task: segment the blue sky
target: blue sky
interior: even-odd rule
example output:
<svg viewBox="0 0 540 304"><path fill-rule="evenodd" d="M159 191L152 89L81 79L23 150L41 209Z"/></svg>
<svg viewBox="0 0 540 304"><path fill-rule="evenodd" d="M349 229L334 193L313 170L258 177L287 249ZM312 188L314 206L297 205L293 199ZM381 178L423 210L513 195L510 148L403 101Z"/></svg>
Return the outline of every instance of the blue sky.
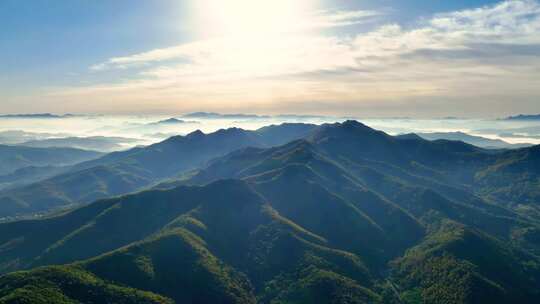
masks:
<svg viewBox="0 0 540 304"><path fill-rule="evenodd" d="M530 112L538 108L539 48L540 3L534 0L488 1L394 1L298 0L298 5L291 1L223 0L175 1L106 0L37 0L29 1L5 0L0 2L0 113L28 112L29 106L37 111L118 113L137 112L181 112L200 110L288 113L341 113L358 112L389 116L404 112L427 116L451 114L460 115L492 116L516 111Z"/></svg>

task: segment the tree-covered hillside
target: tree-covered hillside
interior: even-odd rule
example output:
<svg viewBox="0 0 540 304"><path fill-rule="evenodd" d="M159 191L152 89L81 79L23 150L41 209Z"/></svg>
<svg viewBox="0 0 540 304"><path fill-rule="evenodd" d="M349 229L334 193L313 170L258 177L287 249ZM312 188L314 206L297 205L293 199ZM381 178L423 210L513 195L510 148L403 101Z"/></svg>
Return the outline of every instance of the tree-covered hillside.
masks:
<svg viewBox="0 0 540 304"><path fill-rule="evenodd" d="M324 125L308 132L305 138L272 148L246 147L215 159L178 180L160 184L153 190L102 200L54 217L0 224L0 271L7 274L0 278L0 303L23 303L42 295L50 302L95 303L106 297L118 303L530 303L540 302L540 224L537 218L524 212L523 206L535 207L535 193L524 189L524 196L505 202L504 194L524 186L533 188L538 171L535 165L537 147L494 153L459 142L445 141L432 142L418 138L398 139L350 120L342 124Z"/></svg>

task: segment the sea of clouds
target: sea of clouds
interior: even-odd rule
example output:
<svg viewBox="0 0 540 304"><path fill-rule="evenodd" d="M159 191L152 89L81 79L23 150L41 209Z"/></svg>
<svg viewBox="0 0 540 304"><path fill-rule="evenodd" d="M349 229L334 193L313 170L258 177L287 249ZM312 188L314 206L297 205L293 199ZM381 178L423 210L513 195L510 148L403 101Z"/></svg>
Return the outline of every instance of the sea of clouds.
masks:
<svg viewBox="0 0 540 304"><path fill-rule="evenodd" d="M528 120L518 121L502 119L466 119L456 118L426 119L400 118L376 118L284 115L278 116L232 115L196 115L180 116L146 115L118 116L108 115L75 115L71 116L55 116L46 118L36 117L0 117L0 144L23 145L28 142L47 139L76 137L80 138L99 137L109 138L118 143L117 151L141 145L147 145L158 142L175 135L184 135L196 130L200 130L207 133L226 128L236 127L248 130L254 130L271 124L292 123L310 123L319 124L339 122L349 119L356 119L373 128L381 130L393 135L409 133L460 132L492 139L500 139L513 144L521 143L540 144L540 120Z"/></svg>

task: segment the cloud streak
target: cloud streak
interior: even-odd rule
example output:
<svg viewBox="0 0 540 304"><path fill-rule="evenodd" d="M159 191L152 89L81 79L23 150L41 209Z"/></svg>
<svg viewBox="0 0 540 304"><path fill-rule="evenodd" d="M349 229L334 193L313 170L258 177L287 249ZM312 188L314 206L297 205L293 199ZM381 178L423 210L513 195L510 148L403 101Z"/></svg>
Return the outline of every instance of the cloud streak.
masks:
<svg viewBox="0 0 540 304"><path fill-rule="evenodd" d="M300 32L323 28L331 28L349 26L361 24L382 15L382 12L367 10L341 11L324 11L312 12L304 18L298 18L297 22L291 27L287 28L288 33L284 33L279 30L275 33L260 33L256 35L220 38L179 45L167 48L153 50L128 56L118 57L111 58L105 62L99 63L90 67L91 70L98 71L117 68L123 69L134 66L139 66L151 63L159 62L177 59L183 59L187 60L205 53L212 49L219 51L216 47L221 47L224 45L233 43L236 45L246 46L245 41L238 40L252 40L251 44L258 43L262 40L266 40L267 35L274 39L270 42L276 43L275 47L283 47L276 38L287 34ZM270 43L265 43L266 47Z"/></svg>

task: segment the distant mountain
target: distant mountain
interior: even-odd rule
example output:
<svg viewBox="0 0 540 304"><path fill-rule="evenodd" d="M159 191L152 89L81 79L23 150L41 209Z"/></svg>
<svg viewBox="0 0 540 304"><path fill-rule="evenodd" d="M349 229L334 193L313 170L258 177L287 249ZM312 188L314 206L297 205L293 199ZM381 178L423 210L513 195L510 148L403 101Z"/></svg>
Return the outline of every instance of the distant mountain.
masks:
<svg viewBox="0 0 540 304"><path fill-rule="evenodd" d="M69 166L44 166L42 167L30 166L18 169L11 173L3 175L0 175L0 190L3 190L7 188L12 188L40 181L45 179L56 175L69 170Z"/></svg>
<svg viewBox="0 0 540 304"><path fill-rule="evenodd" d="M19 302L46 301L99 302L109 298L121 303L533 303L540 301L540 221L523 213L511 203L535 205L533 186L538 176L539 146L496 153L455 141L429 141L417 138L399 139L354 121L340 124L329 124L307 130L303 138L275 147L245 147L213 160L180 180L161 184L155 190L99 201L55 217L0 224L0 272L34 269L8 274L0 278L0 298ZM521 197L508 195L510 189L523 191ZM210 136L197 132L192 137Z"/></svg>
<svg viewBox="0 0 540 304"><path fill-rule="evenodd" d="M156 122L150 123L150 125L173 125L192 124L198 124L198 122L194 121L187 121L175 118L168 118L170 119L166 119Z"/></svg>
<svg viewBox="0 0 540 304"><path fill-rule="evenodd" d="M189 113L182 116L182 117L187 118L211 119L253 119L270 118L270 116L264 116L249 114L224 114L209 112L195 112L193 113Z"/></svg>
<svg viewBox="0 0 540 304"><path fill-rule="evenodd" d="M311 125L298 125L284 124L263 129L259 131L247 131L235 128L219 131L209 134L205 134L200 131L196 131L185 136L176 136L159 143L143 148L136 148L126 151L112 153L98 159L82 163L72 167L69 171L39 182L7 190L0 191L0 217L30 214L82 203L88 203L100 198L124 194L138 190L164 179L175 177L187 171L198 168L213 158L221 156L240 148L247 147L266 147L282 144L301 137L315 127Z"/></svg>
<svg viewBox="0 0 540 304"><path fill-rule="evenodd" d="M505 118L507 120L526 120L524 121L531 120L540 120L540 114L536 115L528 115L520 114L522 115L512 116Z"/></svg>
<svg viewBox="0 0 540 304"><path fill-rule="evenodd" d="M14 114L0 115L0 118L12 118L33 119L49 119L66 118L73 117L76 115L70 114L59 115L48 113L39 113L37 114Z"/></svg>
<svg viewBox="0 0 540 304"><path fill-rule="evenodd" d="M137 139L118 137L113 137L95 136L93 137L76 137L54 138L27 141L20 144L22 146L45 148L54 147L65 147L106 152L118 151L127 149L125 145L128 144L132 144L138 142Z"/></svg>
<svg viewBox="0 0 540 304"><path fill-rule="evenodd" d="M326 118L325 116L315 115L308 115L286 114L282 114L273 116L267 115L243 114L225 114L210 112L195 112L183 115L182 117L187 118L210 119L267 119L274 118L283 120L300 121L305 120L322 119Z"/></svg>
<svg viewBox="0 0 540 304"><path fill-rule="evenodd" d="M416 133L416 135L428 140L438 140L442 139L444 140L461 141L473 145L484 148L491 149L511 149L527 147L532 146L531 144L511 144L502 140L496 139L491 139L479 136L470 135L466 133L460 132L435 132L433 133ZM406 136L405 134L400 136Z"/></svg>
<svg viewBox="0 0 540 304"><path fill-rule="evenodd" d="M0 175L8 174L25 167L36 166L61 166L70 165L96 158L102 155L101 153L77 149L67 148L38 148L15 146L0 145Z"/></svg>

